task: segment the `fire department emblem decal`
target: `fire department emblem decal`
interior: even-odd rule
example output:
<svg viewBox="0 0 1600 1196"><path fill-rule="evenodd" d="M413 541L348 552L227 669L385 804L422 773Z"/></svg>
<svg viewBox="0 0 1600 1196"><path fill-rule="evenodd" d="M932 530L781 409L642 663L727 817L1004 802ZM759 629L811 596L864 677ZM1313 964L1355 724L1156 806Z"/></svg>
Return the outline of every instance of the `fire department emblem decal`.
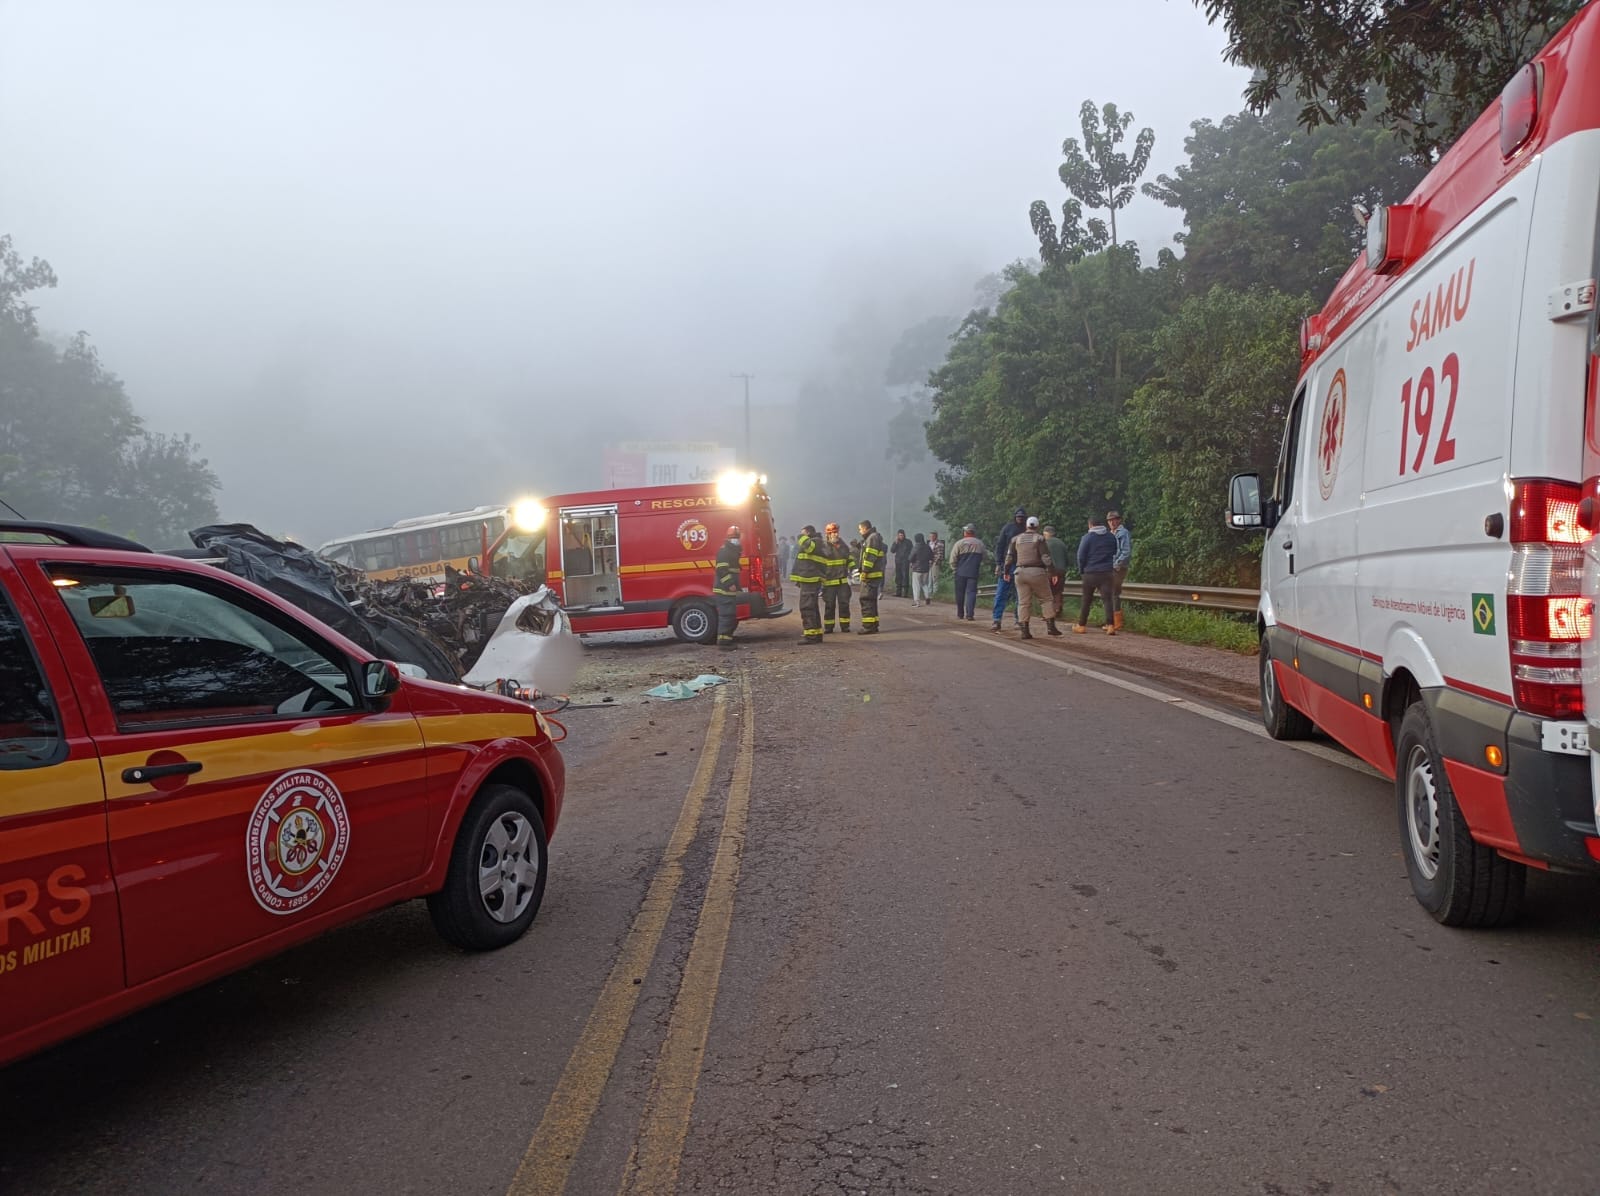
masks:
<svg viewBox="0 0 1600 1196"><path fill-rule="evenodd" d="M1318 451L1320 494L1325 501L1331 498L1337 478L1346 425L1347 389L1345 372L1341 369L1335 373L1324 401L1319 427L1317 446Z"/></svg>
<svg viewBox="0 0 1600 1196"><path fill-rule="evenodd" d="M348 813L341 792L327 776L314 770L300 769L282 774L265 791L252 812L247 831L246 860L248 881L256 901L271 914L293 914L311 905L331 884L347 853L350 837Z"/></svg>
<svg viewBox="0 0 1600 1196"><path fill-rule="evenodd" d="M683 521L677 529L676 536L681 546L687 551L705 550L709 543L709 533L707 527L701 521L691 518Z"/></svg>

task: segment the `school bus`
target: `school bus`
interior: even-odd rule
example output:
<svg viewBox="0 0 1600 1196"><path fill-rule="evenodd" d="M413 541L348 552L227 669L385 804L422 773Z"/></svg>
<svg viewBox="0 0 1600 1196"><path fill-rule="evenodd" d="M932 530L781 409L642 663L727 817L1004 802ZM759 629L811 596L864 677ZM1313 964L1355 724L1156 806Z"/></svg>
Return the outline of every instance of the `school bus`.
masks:
<svg viewBox="0 0 1600 1196"><path fill-rule="evenodd" d="M526 547L515 534L523 526L542 528L544 513L535 503L512 506L480 506L467 511L435 514L402 520L393 525L327 541L318 550L318 554L332 561L363 571L371 581L402 579L443 582L447 565L458 571L478 572L478 560L485 544L495 544L510 529L512 534L501 547L501 573L505 575L507 558L517 558L517 548Z"/></svg>

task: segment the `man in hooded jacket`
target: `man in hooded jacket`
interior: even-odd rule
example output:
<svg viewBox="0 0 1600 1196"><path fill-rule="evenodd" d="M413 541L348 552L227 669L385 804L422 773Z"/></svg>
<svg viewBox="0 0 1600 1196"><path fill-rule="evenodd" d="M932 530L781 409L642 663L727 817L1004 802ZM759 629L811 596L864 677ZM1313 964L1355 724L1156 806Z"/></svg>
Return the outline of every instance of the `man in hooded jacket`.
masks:
<svg viewBox="0 0 1600 1196"><path fill-rule="evenodd" d="M1077 635L1087 632L1087 622L1094 595L1098 591L1102 599L1105 615L1104 631L1108 635L1116 635L1115 618L1116 608L1113 589L1113 566L1118 548L1117 540L1106 528L1104 520L1098 517L1090 517L1087 533L1080 539L1077 552L1077 562L1081 577L1081 604L1079 620L1072 629Z"/></svg>

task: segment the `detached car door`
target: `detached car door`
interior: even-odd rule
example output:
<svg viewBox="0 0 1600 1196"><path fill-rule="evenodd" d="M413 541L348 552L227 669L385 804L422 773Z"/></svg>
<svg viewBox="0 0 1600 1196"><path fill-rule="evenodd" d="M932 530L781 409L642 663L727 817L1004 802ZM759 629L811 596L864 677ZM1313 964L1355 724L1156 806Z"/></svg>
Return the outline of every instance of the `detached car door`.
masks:
<svg viewBox="0 0 1600 1196"><path fill-rule="evenodd" d="M426 815L426 752L415 718L404 709L376 707L361 698L355 660L310 625L223 577L198 567L143 567L45 558L36 589L74 676L92 680L81 700L104 765L111 857L122 910L128 983L139 984L272 936L329 924L327 915L412 881L422 869Z"/></svg>

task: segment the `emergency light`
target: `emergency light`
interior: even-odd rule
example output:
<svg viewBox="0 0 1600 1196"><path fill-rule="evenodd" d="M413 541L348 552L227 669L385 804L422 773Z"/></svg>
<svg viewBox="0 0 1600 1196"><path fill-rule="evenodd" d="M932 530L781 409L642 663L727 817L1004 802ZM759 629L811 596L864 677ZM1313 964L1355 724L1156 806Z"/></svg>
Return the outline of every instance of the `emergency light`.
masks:
<svg viewBox="0 0 1600 1196"><path fill-rule="evenodd" d="M1503 89L1500 98L1499 142L1502 158L1509 159L1529 142L1538 122L1541 74L1538 64L1530 63L1522 68Z"/></svg>
<svg viewBox="0 0 1600 1196"><path fill-rule="evenodd" d="M1400 272L1416 255L1410 249L1420 222L1420 208L1414 204L1380 205L1372 214L1366 226L1367 241L1366 258L1368 267L1378 274L1392 274Z"/></svg>

